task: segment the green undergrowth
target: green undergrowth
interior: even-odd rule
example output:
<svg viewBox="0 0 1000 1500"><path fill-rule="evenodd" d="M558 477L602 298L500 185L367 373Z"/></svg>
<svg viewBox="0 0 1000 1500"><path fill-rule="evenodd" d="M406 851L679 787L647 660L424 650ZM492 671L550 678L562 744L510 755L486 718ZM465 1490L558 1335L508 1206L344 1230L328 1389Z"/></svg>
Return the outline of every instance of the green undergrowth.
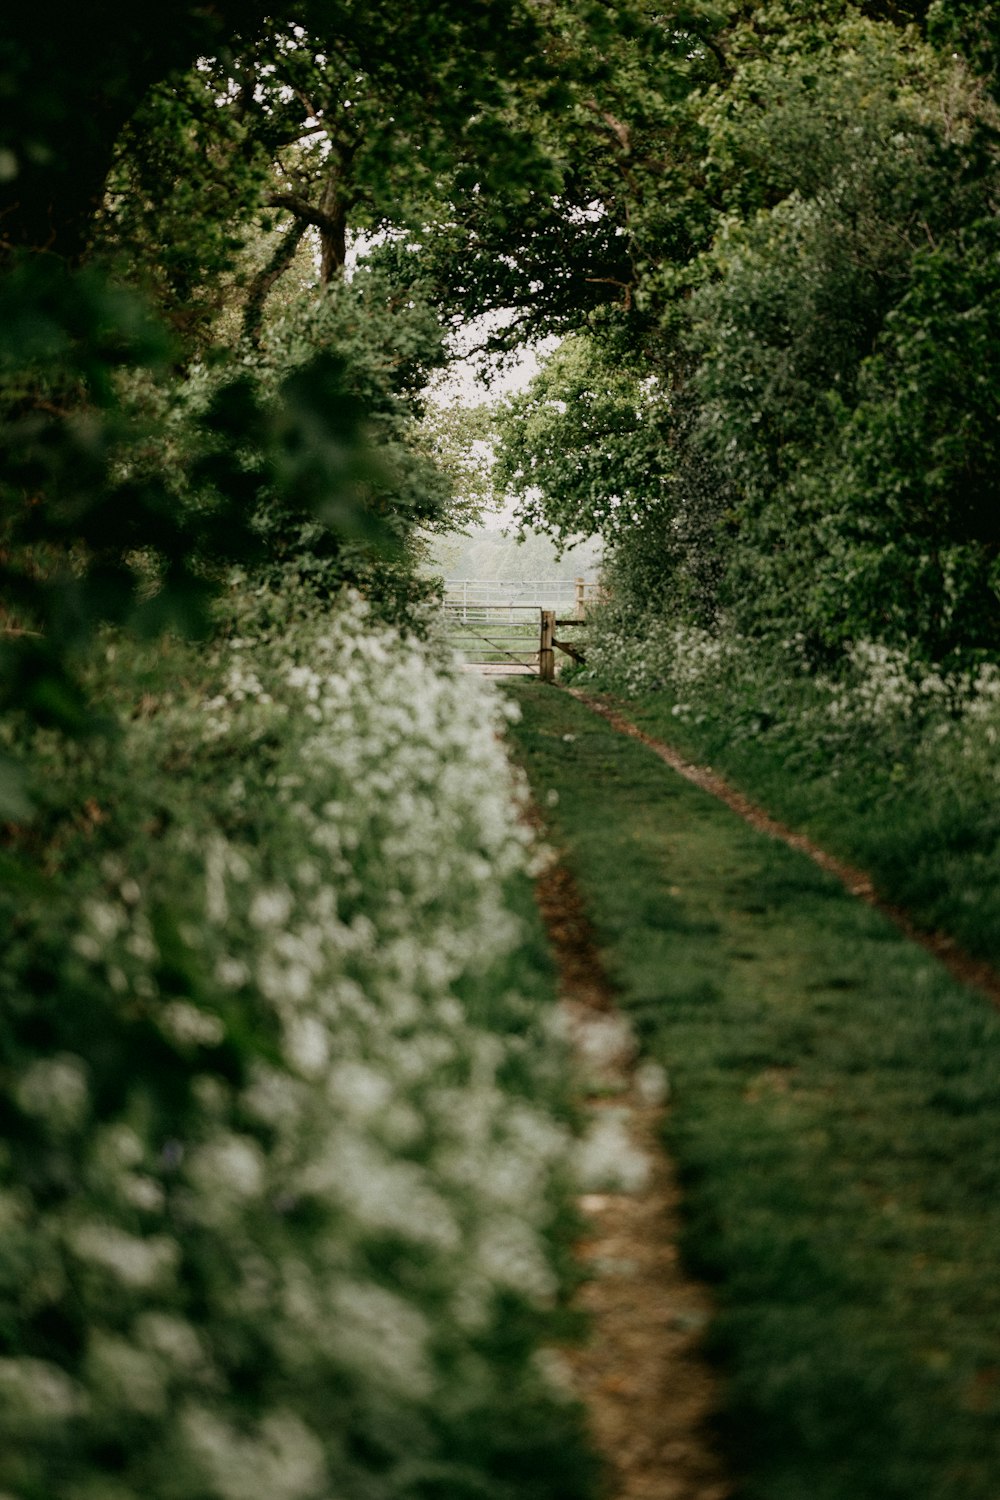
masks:
<svg viewBox="0 0 1000 1500"><path fill-rule="evenodd" d="M84 741L21 726L33 811L2 831L0 1006L0 1492L9 1500L556 1500L585 1500L592 1475L577 1411L540 1349L571 1334L574 1122L563 1041L551 1023L555 984L531 888L529 837L518 821L498 706L473 679L435 663L433 649L386 626L357 598L326 604L284 595L271 619L262 600L233 601L230 627L200 647L167 638L148 647L109 633L87 679L110 732Z"/></svg>
<svg viewBox="0 0 1000 1500"><path fill-rule="evenodd" d="M849 751L818 755L802 744L794 708L766 734L733 739L724 713L698 724L680 724L663 693L627 702L626 712L639 726L721 771L774 814L808 832L828 848L865 868L885 898L904 907L925 930L949 932L971 953L1000 967L1000 807L992 764L987 776L951 775L947 766L926 767L918 737L912 744L880 745L877 740Z"/></svg>
<svg viewBox="0 0 1000 1500"><path fill-rule="evenodd" d="M936 962L804 857L761 835L566 694L531 682L510 687L524 713L513 735L553 832L579 882L607 970L647 1052L667 1067L673 1086L668 1135L685 1188L685 1251L692 1268L716 1285L717 1307L707 1344L724 1372L721 1427L745 1500L994 1500L1000 1485L1000 1292L994 1270L1000 1235L1000 1018L985 1000L955 983Z"/></svg>

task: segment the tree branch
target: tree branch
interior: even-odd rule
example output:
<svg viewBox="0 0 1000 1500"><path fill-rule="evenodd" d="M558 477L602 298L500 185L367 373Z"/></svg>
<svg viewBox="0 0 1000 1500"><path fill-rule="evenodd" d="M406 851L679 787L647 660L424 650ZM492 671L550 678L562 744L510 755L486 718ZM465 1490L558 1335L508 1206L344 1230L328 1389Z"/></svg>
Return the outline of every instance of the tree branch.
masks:
<svg viewBox="0 0 1000 1500"><path fill-rule="evenodd" d="M596 100L590 99L583 101L584 107L599 117L605 127L616 139L623 153L630 154L632 147L630 129L628 125L618 119L608 111L601 109Z"/></svg>
<svg viewBox="0 0 1000 1500"><path fill-rule="evenodd" d="M274 285L291 263L308 226L304 219L298 217L288 231L284 234L264 267L255 275L250 284L242 318L242 335L255 347L259 346L262 331L264 307L268 296Z"/></svg>
<svg viewBox="0 0 1000 1500"><path fill-rule="evenodd" d="M323 234L332 235L336 233L339 227L337 219L324 211L299 194L291 192L276 192L266 195L265 202L266 207L284 209L304 224L317 228Z"/></svg>

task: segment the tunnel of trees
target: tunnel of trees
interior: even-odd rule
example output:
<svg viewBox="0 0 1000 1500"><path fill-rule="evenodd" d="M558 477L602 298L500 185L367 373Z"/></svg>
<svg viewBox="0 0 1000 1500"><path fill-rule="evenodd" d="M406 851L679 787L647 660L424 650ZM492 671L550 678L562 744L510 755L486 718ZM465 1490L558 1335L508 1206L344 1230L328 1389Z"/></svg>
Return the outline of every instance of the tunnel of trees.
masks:
<svg viewBox="0 0 1000 1500"><path fill-rule="evenodd" d="M579 1500L590 1484L575 1415L544 1382L530 1350L560 1327L567 1223L560 1151L569 1124L546 1029L531 1012L524 932L504 904L524 851L505 821L493 733L428 661L420 540L476 511L426 419L429 387L468 328L499 358L547 340L539 374L491 418L496 482L538 531L603 542L611 636L645 639L663 622L766 650L792 639L801 669L833 678L861 651L903 654L925 674L982 671L1000 649L1000 14L993 0L627 0L304 0L284 8L230 0L136 7L112 0L50 18L16 7L0 34L0 826L0 920L9 934L0 1015L0 1489L22 1500L327 1500ZM381 1171L407 1222L365 1193ZM418 1038L412 995L438 1031ZM460 1086L476 1106L447 1111ZM455 441L482 437L481 413Z"/></svg>

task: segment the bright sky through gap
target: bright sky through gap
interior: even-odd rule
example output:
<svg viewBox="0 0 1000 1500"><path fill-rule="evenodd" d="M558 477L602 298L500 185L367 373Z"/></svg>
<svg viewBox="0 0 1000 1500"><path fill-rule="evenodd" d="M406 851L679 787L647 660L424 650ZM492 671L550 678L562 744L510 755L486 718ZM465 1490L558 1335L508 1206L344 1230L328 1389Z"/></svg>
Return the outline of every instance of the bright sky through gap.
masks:
<svg viewBox="0 0 1000 1500"><path fill-rule="evenodd" d="M502 326L503 315L492 315L469 324L453 338L452 346L459 357L430 383L427 393L429 400L440 406L496 404L504 398L525 389L559 341L550 337L525 346L514 360L493 358L461 351L474 349L483 342L491 327ZM504 529L514 521L515 501L511 501L483 519L484 528L489 530ZM488 444L478 444L484 449L483 460L489 462Z"/></svg>

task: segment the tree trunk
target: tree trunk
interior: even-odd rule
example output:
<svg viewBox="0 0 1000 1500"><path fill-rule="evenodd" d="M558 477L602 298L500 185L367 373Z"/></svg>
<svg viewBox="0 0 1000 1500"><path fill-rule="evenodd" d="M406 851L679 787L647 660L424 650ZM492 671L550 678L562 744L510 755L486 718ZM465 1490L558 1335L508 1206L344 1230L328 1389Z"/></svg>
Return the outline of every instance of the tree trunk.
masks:
<svg viewBox="0 0 1000 1500"><path fill-rule="evenodd" d="M347 208L340 192L340 172L333 169L324 189L321 205L322 216L325 222L320 228L321 257L320 278L323 285L328 285L342 273L346 260Z"/></svg>

